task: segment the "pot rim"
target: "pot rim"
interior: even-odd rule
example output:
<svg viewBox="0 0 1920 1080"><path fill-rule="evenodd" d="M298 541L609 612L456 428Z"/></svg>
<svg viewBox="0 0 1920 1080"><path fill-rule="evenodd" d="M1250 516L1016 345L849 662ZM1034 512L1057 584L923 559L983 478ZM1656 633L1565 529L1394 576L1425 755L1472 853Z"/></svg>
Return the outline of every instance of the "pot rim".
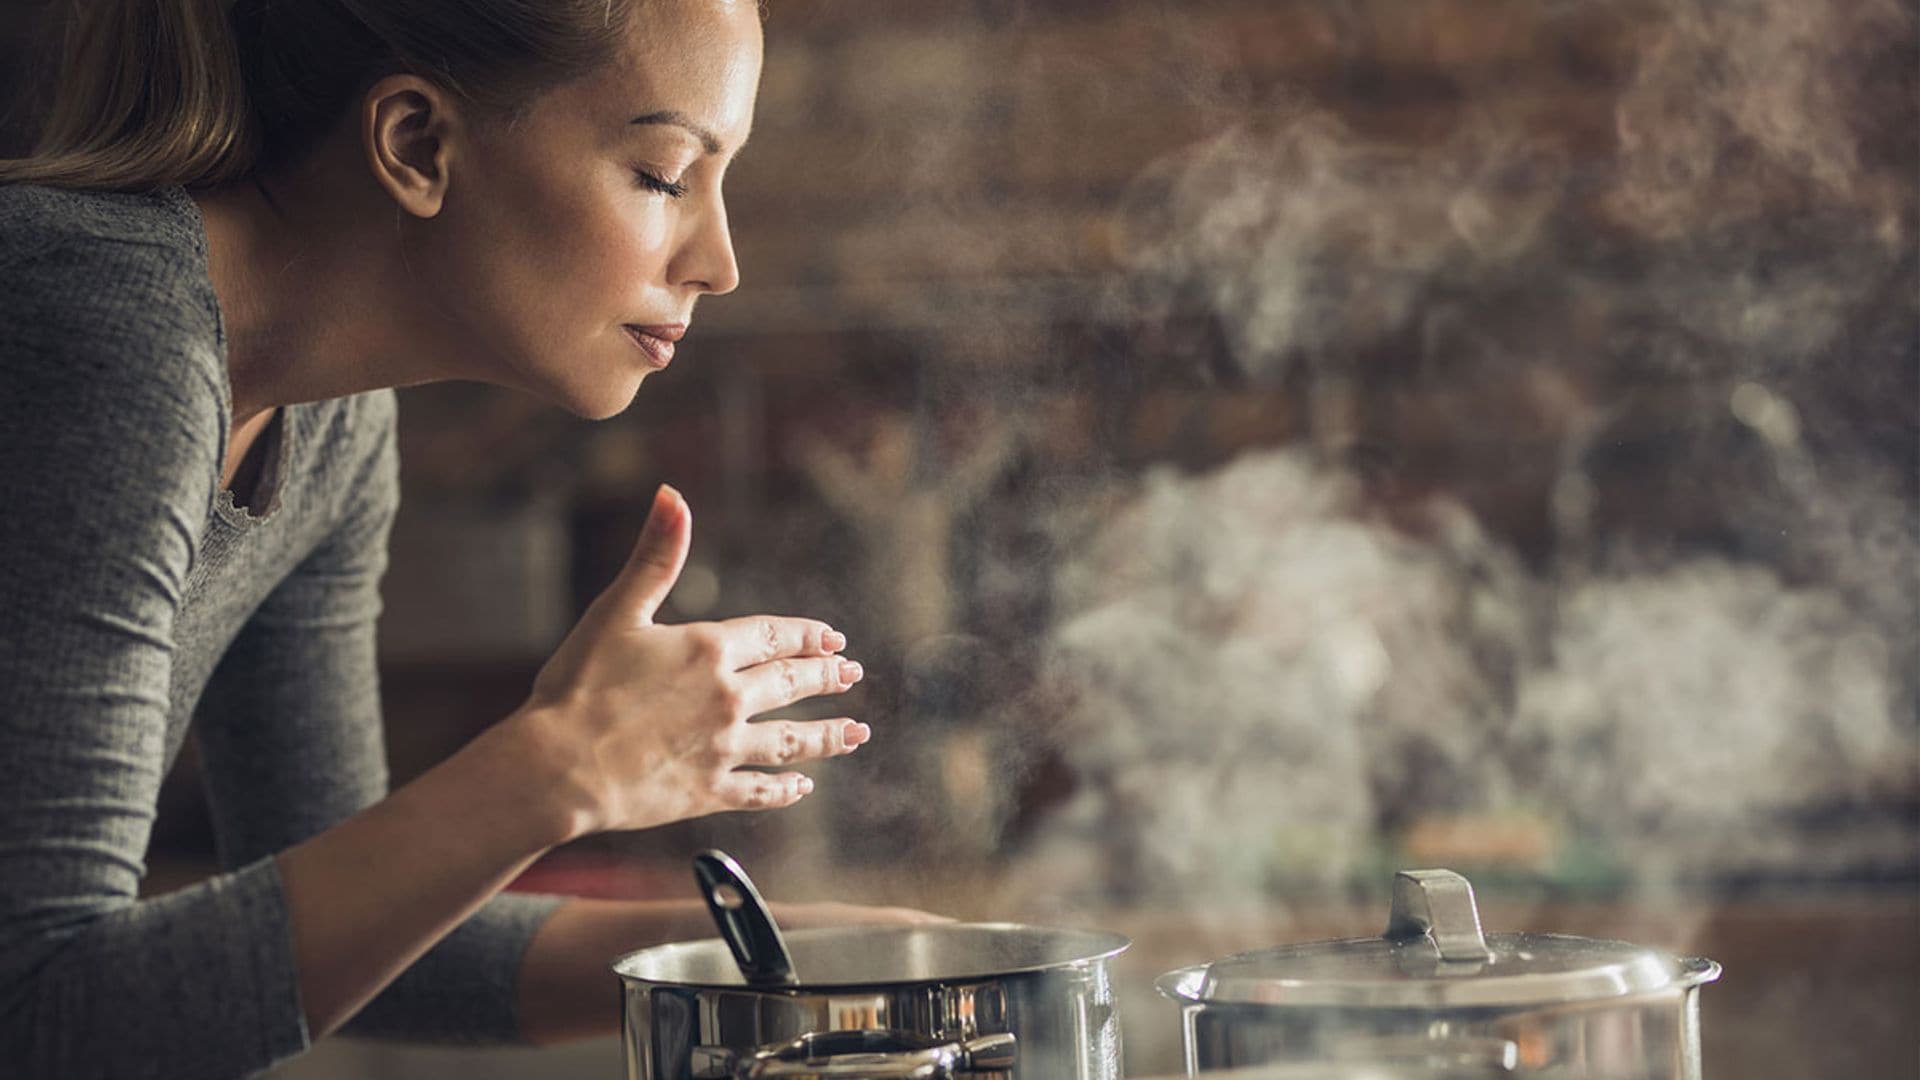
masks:
<svg viewBox="0 0 1920 1080"><path fill-rule="evenodd" d="M965 929L1007 933L1068 934L1083 938L1094 951L1066 960L994 970L970 971L928 977L847 981L802 981L789 985L757 986L746 983L735 971L736 981L660 978L630 973L621 969L637 957L666 958L675 954L726 948L721 938L711 937L654 945L617 956L609 966L624 986L666 987L795 996L819 992L848 992L877 991L918 986L939 986L982 982L1018 976L1087 968L1104 963L1131 948L1132 939L1111 931L1043 926L1006 922L956 922L905 926L869 926L813 928L788 932L784 935L790 944L804 945L812 941L852 935L924 933Z"/></svg>

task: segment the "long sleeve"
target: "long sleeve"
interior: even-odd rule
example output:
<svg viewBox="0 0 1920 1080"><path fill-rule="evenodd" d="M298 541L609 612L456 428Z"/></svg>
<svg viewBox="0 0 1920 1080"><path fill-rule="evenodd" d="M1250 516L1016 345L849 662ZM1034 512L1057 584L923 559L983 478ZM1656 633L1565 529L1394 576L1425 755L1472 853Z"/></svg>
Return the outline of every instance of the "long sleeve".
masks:
<svg viewBox="0 0 1920 1080"><path fill-rule="evenodd" d="M9 1076L87 1078L244 1076L306 1047L284 904L273 863L263 861L158 900L136 899L159 783L166 764L176 625L218 481L222 366L207 312L181 300L163 279L174 270L140 246L105 247L84 267L68 249L49 246L11 264L0 303L0 475L6 494L0 509L0 838L0 1055ZM67 301L81 287L96 290L86 305Z"/></svg>
<svg viewBox="0 0 1920 1080"><path fill-rule="evenodd" d="M195 721L222 862L240 868L323 831L385 795L387 782L376 669L375 635L387 535L398 500L390 396L356 402L356 410L379 412L356 422L385 427L380 452L344 488L354 494L341 525L270 594L233 642L208 686ZM348 1034L449 1042L508 1042L519 1037L512 1006L519 963L527 944L558 900L508 894L490 901L407 970L347 1025Z"/></svg>

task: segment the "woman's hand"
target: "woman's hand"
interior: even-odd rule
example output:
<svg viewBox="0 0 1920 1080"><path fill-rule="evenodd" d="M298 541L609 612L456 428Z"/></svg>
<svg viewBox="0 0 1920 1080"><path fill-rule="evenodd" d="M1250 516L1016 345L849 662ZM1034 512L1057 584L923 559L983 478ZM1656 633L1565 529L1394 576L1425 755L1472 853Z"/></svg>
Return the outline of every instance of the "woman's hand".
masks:
<svg viewBox="0 0 1920 1080"><path fill-rule="evenodd" d="M569 837L606 830L641 829L722 811L764 809L790 806L812 790L812 781L797 771L763 772L742 766L784 766L847 754L870 738L868 726L849 720L749 722L753 716L814 696L843 693L862 678L861 666L838 655L846 639L818 620L757 615L715 623L660 625L652 620L682 571L690 543L691 514L677 491L661 488L631 558L614 583L600 595L537 677L530 700L504 725L522 729L555 771L555 786Z"/></svg>

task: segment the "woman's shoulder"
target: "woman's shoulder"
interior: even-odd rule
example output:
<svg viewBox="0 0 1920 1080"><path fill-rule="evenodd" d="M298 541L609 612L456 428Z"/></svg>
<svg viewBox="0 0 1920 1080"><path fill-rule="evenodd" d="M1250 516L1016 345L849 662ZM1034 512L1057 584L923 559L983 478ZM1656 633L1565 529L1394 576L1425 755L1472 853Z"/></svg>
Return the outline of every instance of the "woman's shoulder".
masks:
<svg viewBox="0 0 1920 1080"><path fill-rule="evenodd" d="M208 273L205 236L196 207L182 188L164 188L142 193L81 191L26 184L0 184L0 319L30 311L34 320L69 330L100 326L156 334L184 334L217 344L221 332L218 305Z"/></svg>
<svg viewBox="0 0 1920 1080"><path fill-rule="evenodd" d="M0 183L0 272L19 265L32 274L70 268L84 272L95 266L102 270L141 266L148 272L140 276L161 282L172 280L198 284L206 280L207 246L198 208L184 189L168 186L139 193L68 189L34 184ZM116 282L103 279L98 284L112 287Z"/></svg>
<svg viewBox="0 0 1920 1080"><path fill-rule="evenodd" d="M8 183L0 185L0 263L34 257L50 248L99 245L108 251L123 244L204 257L204 236L189 196L178 187L164 187L142 192L116 192L73 189L33 184Z"/></svg>
<svg viewBox="0 0 1920 1080"><path fill-rule="evenodd" d="M162 462L216 469L226 377L217 302L205 269L204 238L191 202L179 188L143 194L100 193L11 184L0 186L0 401L32 404L30 414L9 415L14 435L30 439L86 438L101 446L138 446Z"/></svg>
<svg viewBox="0 0 1920 1080"><path fill-rule="evenodd" d="M110 374L101 368L117 366L131 374L166 367L169 358L207 375L219 374L222 331L217 300L208 275L204 233L190 197L178 187L138 193L80 191L25 184L0 184L0 330L6 335L0 346L10 366L32 365L36 357L60 363L81 362L95 376Z"/></svg>

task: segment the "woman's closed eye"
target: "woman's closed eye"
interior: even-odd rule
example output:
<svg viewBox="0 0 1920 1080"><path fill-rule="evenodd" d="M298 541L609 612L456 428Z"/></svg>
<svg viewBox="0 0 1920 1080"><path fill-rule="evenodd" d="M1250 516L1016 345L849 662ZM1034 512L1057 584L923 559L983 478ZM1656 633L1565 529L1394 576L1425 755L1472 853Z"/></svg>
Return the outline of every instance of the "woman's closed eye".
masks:
<svg viewBox="0 0 1920 1080"><path fill-rule="evenodd" d="M653 172L637 167L634 171L638 183L645 188L673 198L680 198L687 194L688 188L684 182L670 181Z"/></svg>

